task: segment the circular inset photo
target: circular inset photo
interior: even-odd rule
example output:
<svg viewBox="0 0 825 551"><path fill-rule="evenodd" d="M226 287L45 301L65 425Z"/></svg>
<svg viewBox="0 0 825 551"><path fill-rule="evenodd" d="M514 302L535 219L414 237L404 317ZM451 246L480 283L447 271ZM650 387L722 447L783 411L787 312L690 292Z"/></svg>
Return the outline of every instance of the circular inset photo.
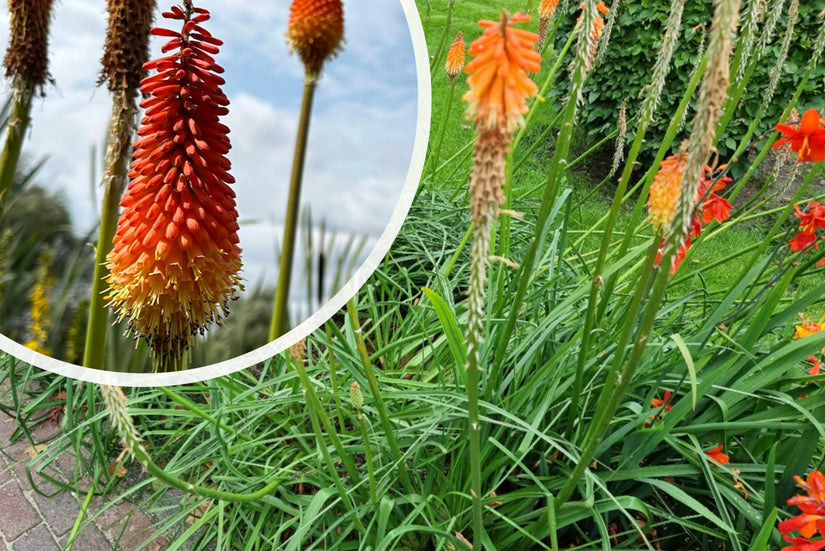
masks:
<svg viewBox="0 0 825 551"><path fill-rule="evenodd" d="M51 371L94 382L127 385L167 385L211 378L251 366L301 339L339 310L373 271L390 246L409 208L422 170L430 121L430 89L426 47L415 5L406 1L344 3L339 0L298 0L274 3L184 1L172 2L12 0L1 22L0 43L6 44L0 185L0 349L22 360Z"/></svg>

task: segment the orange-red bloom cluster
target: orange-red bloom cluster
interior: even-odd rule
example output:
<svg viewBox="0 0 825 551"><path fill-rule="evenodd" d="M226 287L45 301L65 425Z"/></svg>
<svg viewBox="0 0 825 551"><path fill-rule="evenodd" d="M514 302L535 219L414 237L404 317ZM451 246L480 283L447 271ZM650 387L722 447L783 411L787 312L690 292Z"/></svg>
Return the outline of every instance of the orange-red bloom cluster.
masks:
<svg viewBox="0 0 825 551"><path fill-rule="evenodd" d="M213 58L222 43L200 25L211 17L206 9L195 8L191 14L173 6L163 17L183 22L181 32L156 27L151 34L170 38L161 51L173 53L145 64L144 68L158 72L142 80L141 91L150 96L140 104L145 111L134 147L128 188L120 203L123 209L119 219L113 249L108 256L110 293L108 298L119 319L128 319L131 333L146 338L152 348L157 368L162 370L189 348L193 335L203 332L206 325L228 313L228 301L233 298L240 285L239 271L241 266L235 194L229 186L235 179L229 174L230 162L225 155L230 150L229 128L219 122L219 118L228 113L228 100L219 87L225 82L218 74L224 71Z"/></svg>
<svg viewBox="0 0 825 551"><path fill-rule="evenodd" d="M714 460L718 463L723 464L729 464L730 460L729 456L723 452L723 445L719 445L705 452L708 457Z"/></svg>
<svg viewBox="0 0 825 551"><path fill-rule="evenodd" d="M811 247L814 249L818 249L816 229L825 229L825 205L821 204L816 201L811 201L809 206L807 212L803 212L798 205L794 205L795 211L794 215L800 218L799 231L789 242L792 251L795 252ZM822 264L825 260L822 260L817 263Z"/></svg>
<svg viewBox="0 0 825 551"><path fill-rule="evenodd" d="M511 131L523 124L523 114L527 112L525 99L537 93L538 89L534 82L527 76L528 72L534 73L540 70L540 54L532 48L538 39L538 34L512 27L514 23L529 22L531 17L520 13L510 16L503 9L499 22L483 20L478 23L484 30L483 34L470 45L469 54L475 58L466 66L469 89L464 97L468 104L468 112L478 128L487 129L499 128Z"/></svg>
<svg viewBox="0 0 825 551"><path fill-rule="evenodd" d="M458 31L454 40L448 50L446 57L445 70L451 81L460 74L464 66L465 60L465 44L462 31Z"/></svg>
<svg viewBox="0 0 825 551"><path fill-rule="evenodd" d="M344 29L343 7L340 0L293 0L290 9L290 15L287 27L287 37L289 45L299 54L305 66L307 72L317 74L327 59L335 55L340 48L343 39Z"/></svg>
<svg viewBox="0 0 825 551"><path fill-rule="evenodd" d="M825 539L810 540L817 534L825 538L825 477L820 471L812 471L805 482L799 476L794 477L797 483L806 491L808 495L796 495L787 500L787 504L797 506L802 512L798 515L779 523L778 527L785 540L793 545L784 547L781 551L809 551L822 549L825 545ZM796 530L801 537L794 537L787 535Z"/></svg>
<svg viewBox="0 0 825 551"><path fill-rule="evenodd" d="M649 426L653 423L661 420L664 414L668 412L673 408L673 404L671 400L672 394L670 390L665 390L662 398L655 398L651 399L651 403L654 408L661 409L661 415L650 415L650 421L645 421L645 426Z"/></svg>
<svg viewBox="0 0 825 551"><path fill-rule="evenodd" d="M822 326L818 323L812 321L802 313L799 314L800 320L800 324L795 326L795 333L792 339L804 338L819 332L822 330Z"/></svg>
<svg viewBox="0 0 825 551"><path fill-rule="evenodd" d="M675 273L691 245L693 238L700 236L702 226L714 220L720 223L728 219L732 206L727 200L716 193L733 181L730 177L721 177L717 174L727 166L723 164L715 170L708 166L704 166L704 170L693 205L697 207L682 245L675 255L670 274ZM671 231L681 189L684 170L688 157L686 153L677 153L669 157L662 162L649 190L648 203L649 219L657 232L664 233ZM661 248L655 262L660 262L662 252ZM660 246L664 248L664 237Z"/></svg>
<svg viewBox="0 0 825 551"><path fill-rule="evenodd" d="M825 160L825 120L821 119L816 109L808 109L802 117L798 129L785 124L777 124L775 129L784 135L773 144L772 148L776 149L789 142L792 151L798 153L797 163L809 161L817 162Z"/></svg>

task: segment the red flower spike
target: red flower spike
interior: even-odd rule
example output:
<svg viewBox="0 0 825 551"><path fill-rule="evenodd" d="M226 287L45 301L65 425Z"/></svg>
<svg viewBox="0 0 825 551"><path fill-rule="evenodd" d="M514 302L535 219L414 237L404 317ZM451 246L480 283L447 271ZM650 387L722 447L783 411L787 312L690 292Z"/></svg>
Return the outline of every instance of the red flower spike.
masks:
<svg viewBox="0 0 825 551"><path fill-rule="evenodd" d="M782 133L783 137L778 140L771 147L775 149L786 143L790 143L791 150L798 153L798 162L812 161L817 162L825 160L825 122L820 117L817 109L809 109L804 114L799 125L799 129L781 123L776 125L776 130Z"/></svg>
<svg viewBox="0 0 825 551"><path fill-rule="evenodd" d="M316 75L321 69L325 61L337 54L341 47L344 33L344 25L343 8L341 0L293 0L290 9L290 14L287 26L287 40L293 51L297 52L305 66L306 71Z"/></svg>
<svg viewBox="0 0 825 551"><path fill-rule="evenodd" d="M228 100L220 88L225 81L215 74L223 71L209 54L217 53L219 41L198 24L209 19L208 11L196 7L190 15L176 6L163 15L170 19L183 21L182 32L155 28L153 35L172 37L163 50L175 52L147 63L143 67L159 72L142 80L141 92L149 97L140 104L145 111L134 147L133 160L128 176L132 179L120 203L123 208L108 258L110 293L107 297L119 320L128 319L130 333L146 339L152 350L156 371L178 368L196 333L203 333L208 324L228 315L228 304L241 287L239 272L241 265L235 195L229 185L235 181L230 174L228 127L219 122L219 118L228 113Z"/></svg>

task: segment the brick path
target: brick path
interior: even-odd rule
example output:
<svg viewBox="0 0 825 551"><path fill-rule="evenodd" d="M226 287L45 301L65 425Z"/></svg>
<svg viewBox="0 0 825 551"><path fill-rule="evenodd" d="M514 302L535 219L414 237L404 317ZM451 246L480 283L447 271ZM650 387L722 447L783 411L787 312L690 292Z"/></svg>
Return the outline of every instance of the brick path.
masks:
<svg viewBox="0 0 825 551"><path fill-rule="evenodd" d="M16 426L15 421L0 412L0 517L0 551L62 551L80 509L80 503L85 497L63 492L48 498L33 490L26 473L26 464L32 459L29 440L22 438L10 443L10 438ZM94 517L74 540L72 551L133 551L155 532L155 519L138 510L134 504L121 500L105 509L118 495L113 491L107 501L95 495L84 520ZM57 480L69 481L75 465L73 451L69 450L53 460L47 470ZM47 421L33 428L32 435L38 443L47 441L61 430L57 423ZM32 472L32 477L38 489L47 494L55 493L57 487ZM160 551L168 546L169 540L165 535L142 547L142 551ZM81 483L81 488L89 486Z"/></svg>

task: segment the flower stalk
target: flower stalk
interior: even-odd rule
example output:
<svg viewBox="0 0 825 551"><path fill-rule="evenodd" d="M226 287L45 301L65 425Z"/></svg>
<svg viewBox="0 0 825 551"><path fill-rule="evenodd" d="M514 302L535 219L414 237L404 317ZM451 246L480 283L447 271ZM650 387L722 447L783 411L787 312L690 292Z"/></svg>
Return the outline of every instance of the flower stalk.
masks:
<svg viewBox="0 0 825 551"><path fill-rule="evenodd" d="M11 187L21 152L23 139L30 122L31 106L34 94L43 88L50 79L48 72L48 36L52 7L52 0L9 0L8 7L10 15L10 42L4 59L5 73L11 82L12 94L12 106L9 120L6 126L6 138L0 158L0 214L1 214Z"/></svg>
<svg viewBox="0 0 825 551"><path fill-rule="evenodd" d="M118 204L126 185L131 142L136 126L136 107L137 90L144 75L143 63L148 59L149 35L155 2L130 2L126 0L107 0L108 25L99 83L106 82L112 95L112 108L106 154L106 165L103 177L103 193L95 254L95 261L83 358L83 365L95 369L104 369L106 335L109 323L108 312L104 297L107 286L106 279L110 274L105 261L111 249L118 217Z"/></svg>
<svg viewBox="0 0 825 551"><path fill-rule="evenodd" d="M288 325L288 315L287 310L299 213L301 189L313 99L317 81L325 62L336 55L342 45L344 29L343 8L341 0L294 0L291 6L287 32L288 41L293 51L299 55L305 67L304 88L294 151L287 202L284 233L279 264L279 271L270 324L269 341L274 340L286 332Z"/></svg>
<svg viewBox="0 0 825 551"><path fill-rule="evenodd" d="M527 74L540 71L540 56L533 48L539 36L534 33L514 28L512 24L530 21L530 17L519 13L511 16L503 9L499 21L480 21L478 25L485 29L481 37L471 44L469 54L475 57L467 66L469 90L466 95L468 117L473 119L476 130L473 170L470 179L470 208L472 223L472 238L466 336L467 356L465 367L468 403L468 430L474 551L480 550L484 536L482 499L479 392L482 336L485 316L484 305L493 223L499 207L504 203L505 165L514 130L524 125L523 115L528 111L525 100L539 90Z"/></svg>

